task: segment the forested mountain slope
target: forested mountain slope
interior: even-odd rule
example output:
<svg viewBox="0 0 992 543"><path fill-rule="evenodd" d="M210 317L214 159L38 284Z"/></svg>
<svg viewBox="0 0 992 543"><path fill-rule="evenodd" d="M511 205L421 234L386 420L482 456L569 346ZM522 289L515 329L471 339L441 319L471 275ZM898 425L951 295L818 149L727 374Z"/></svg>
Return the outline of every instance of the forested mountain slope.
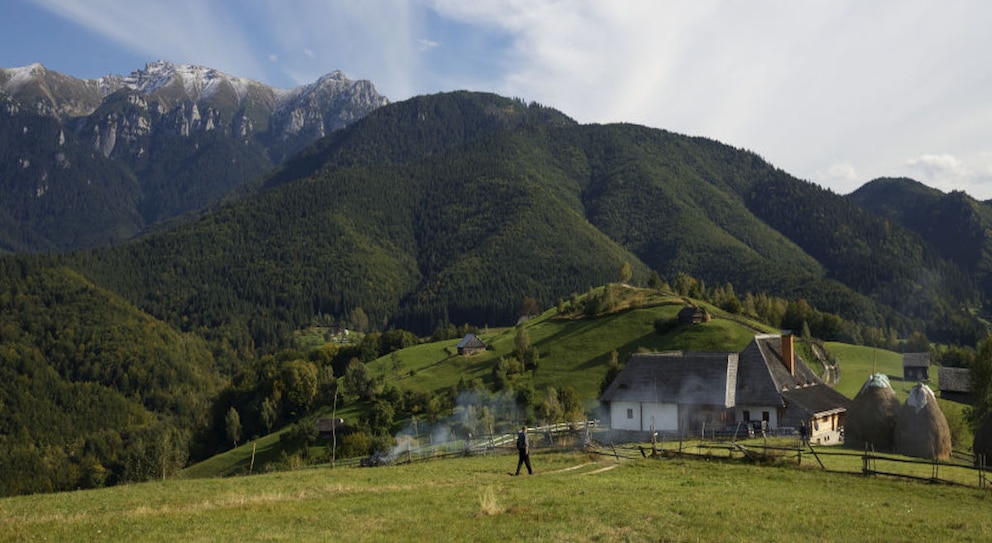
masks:
<svg viewBox="0 0 992 543"><path fill-rule="evenodd" d="M920 235L943 257L955 263L977 283L984 298L989 299L992 291L992 204L975 200L964 192L956 191L945 193L905 178L880 178L867 184L846 197L874 214L899 224Z"/></svg>
<svg viewBox="0 0 992 543"><path fill-rule="evenodd" d="M204 425L208 411L222 383L211 351L201 338L176 332L67 268L28 257L0 258L0 457L0 495L102 486L176 473L187 461L193 428Z"/></svg>
<svg viewBox="0 0 992 543"><path fill-rule="evenodd" d="M978 300L972 281L917 234L879 218L835 194L789 176L753 154L707 140L631 125L581 126L549 108L486 94L459 92L417 98L381 108L345 130L328 137L286 165L247 197L193 223L122 247L76 257L78 266L99 282L161 318L188 329L224 331L237 344L275 345L320 313L340 317L361 306L376 327L402 326L424 333L440 322L509 323L521 296L535 296L543 306L615 278L622 263L629 260L639 282L653 269L669 279L681 271L710 282L812 300L817 306L875 326L922 330L935 316Z"/></svg>

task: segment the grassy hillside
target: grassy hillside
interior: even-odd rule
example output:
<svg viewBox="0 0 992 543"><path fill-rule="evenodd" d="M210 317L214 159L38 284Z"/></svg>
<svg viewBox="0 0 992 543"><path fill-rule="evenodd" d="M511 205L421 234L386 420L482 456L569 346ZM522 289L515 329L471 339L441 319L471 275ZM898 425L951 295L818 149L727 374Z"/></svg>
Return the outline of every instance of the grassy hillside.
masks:
<svg viewBox="0 0 992 543"><path fill-rule="evenodd" d="M507 477L516 462L514 456L486 456L377 468L314 469L238 478L165 481L91 491L1 499L0 541L50 540L205 541L232 540L340 541L501 541L524 540L559 541L855 541L885 541L909 539L922 535L936 541L987 541L992 535L988 491L958 487L935 486L827 473L818 470L693 460L635 460L616 464L611 460L579 454L534 453L535 476Z"/></svg>
<svg viewBox="0 0 992 543"><path fill-rule="evenodd" d="M525 324L530 340L539 352L539 366L528 381L537 389L549 386L573 386L587 405L593 406L598 402L598 393L611 353L615 350L623 363L636 350L701 350L715 352L738 352L753 339L754 330L736 321L718 317L706 324L678 326L664 334L656 334L654 321L675 319L684 302L680 297L648 289L636 289L613 285L609 288L621 291L616 312L602 318L586 319L567 313L560 314L555 307ZM517 328L508 328L479 335L491 348L484 353L467 357L457 355L454 348L458 340L441 343L431 343L402 350L397 353L405 372L414 372L400 379L401 387L421 391L434 391L456 385L461 378L467 381L477 378L489 383L492 367L499 358L512 356ZM391 354L370 363L371 373L390 375Z"/></svg>
<svg viewBox="0 0 992 543"><path fill-rule="evenodd" d="M635 352L643 349L653 351L676 350L718 352L739 352L752 340L755 333L775 331L747 319L730 316L710 306L714 319L704 324L675 326L660 335L655 328L655 321L673 321L684 304L683 298L664 292L612 284L608 287L614 292L615 310L597 318L582 318L583 313L563 303L562 312L556 307L526 322L524 328L539 354L537 369L526 371L515 383L515 387L532 389L538 404L552 386L560 393L566 387L574 390L587 416L602 419L598 398L601 384L607 373L612 352L622 364ZM457 355L456 345L460 339L426 343L402 349L368 363L369 373L401 391L442 396L453 390L460 392L477 390L473 381L479 381L481 389L491 390L495 387L494 369L502 358L513 358L517 328L481 330L479 336L491 347L486 352L470 356ZM221 476L248 473L252 444L247 443L231 451L188 468L185 472L188 476ZM266 470L265 464L283 462L278 437L269 435L258 440L255 470ZM493 401L474 398L459 403L434 426L462 433L460 414L470 403L481 404ZM354 423L363 413L364 406L353 403L337 414ZM309 457L329 458L329 443L323 439L308 452ZM513 420L496 420L497 427L518 424L524 414L515 411ZM407 427L409 414L398 414L393 433ZM326 405L318 410L321 416L330 416L330 406ZM594 296L603 293L604 287L592 291ZM519 405L519 398L510 402Z"/></svg>

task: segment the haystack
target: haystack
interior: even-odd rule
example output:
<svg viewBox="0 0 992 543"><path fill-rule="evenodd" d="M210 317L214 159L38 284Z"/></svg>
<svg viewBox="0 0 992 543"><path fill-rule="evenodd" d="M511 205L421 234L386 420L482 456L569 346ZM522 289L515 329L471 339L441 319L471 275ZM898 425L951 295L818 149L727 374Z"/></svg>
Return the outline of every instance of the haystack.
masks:
<svg viewBox="0 0 992 543"><path fill-rule="evenodd" d="M951 451L950 429L931 389L920 382L913 388L900 412L895 431L895 444L897 452L904 455L930 459L946 459L950 457Z"/></svg>
<svg viewBox="0 0 992 543"><path fill-rule="evenodd" d="M895 429L900 409L900 403L890 384L888 377L884 374L876 373L870 376L854 399L848 411L845 427L845 445L861 450L867 448L879 451L893 451Z"/></svg>
<svg viewBox="0 0 992 543"><path fill-rule="evenodd" d="M985 466L992 466L992 411L985 416L974 435L973 448L977 465L979 455L985 455Z"/></svg>

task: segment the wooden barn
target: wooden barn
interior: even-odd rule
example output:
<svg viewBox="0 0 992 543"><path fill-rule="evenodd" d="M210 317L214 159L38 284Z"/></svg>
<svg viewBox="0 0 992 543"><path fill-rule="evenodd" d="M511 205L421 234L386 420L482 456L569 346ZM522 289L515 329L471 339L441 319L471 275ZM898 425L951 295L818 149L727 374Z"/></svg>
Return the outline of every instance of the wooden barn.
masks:
<svg viewBox="0 0 992 543"><path fill-rule="evenodd" d="M703 307L688 305L678 312L678 319L680 324L698 324L708 322L712 319L707 310Z"/></svg>
<svg viewBox="0 0 992 543"><path fill-rule="evenodd" d="M904 380L911 381L925 382L929 381L930 354L925 352L917 353L904 353L902 358L903 366L903 376Z"/></svg>
<svg viewBox="0 0 992 543"><path fill-rule="evenodd" d="M468 333L457 345L457 354L467 356L486 351L487 346L478 336L473 333Z"/></svg>
<svg viewBox="0 0 992 543"><path fill-rule="evenodd" d="M939 367L938 372L939 393L941 398L962 403L972 403L971 390L971 382L970 369L966 368L948 367Z"/></svg>
<svg viewBox="0 0 992 543"><path fill-rule="evenodd" d="M793 335L759 335L740 353L668 353L634 354L600 398L609 405L611 428L638 431L691 432L704 428L726 428L738 423L762 422L767 429L796 428L803 422L810 430L810 440L821 443L838 443L850 400L822 382L794 351Z"/></svg>

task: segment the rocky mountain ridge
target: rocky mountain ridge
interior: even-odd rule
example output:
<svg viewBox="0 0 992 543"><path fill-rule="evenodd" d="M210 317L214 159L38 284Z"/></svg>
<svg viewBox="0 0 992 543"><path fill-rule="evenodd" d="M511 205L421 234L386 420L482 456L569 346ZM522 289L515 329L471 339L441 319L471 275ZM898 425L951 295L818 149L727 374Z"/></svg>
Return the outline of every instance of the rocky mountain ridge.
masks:
<svg viewBox="0 0 992 543"><path fill-rule="evenodd" d="M282 90L245 78L233 76L212 68L158 61L126 76L110 75L86 81L52 71L39 64L0 70L0 140L11 142L0 151L0 190L6 196L0 204L0 251L64 250L116 242L141 231L155 223L211 204L320 138L355 121L389 101L368 81L353 81L337 70L312 83ZM95 226L93 214L112 217L101 226Z"/></svg>

